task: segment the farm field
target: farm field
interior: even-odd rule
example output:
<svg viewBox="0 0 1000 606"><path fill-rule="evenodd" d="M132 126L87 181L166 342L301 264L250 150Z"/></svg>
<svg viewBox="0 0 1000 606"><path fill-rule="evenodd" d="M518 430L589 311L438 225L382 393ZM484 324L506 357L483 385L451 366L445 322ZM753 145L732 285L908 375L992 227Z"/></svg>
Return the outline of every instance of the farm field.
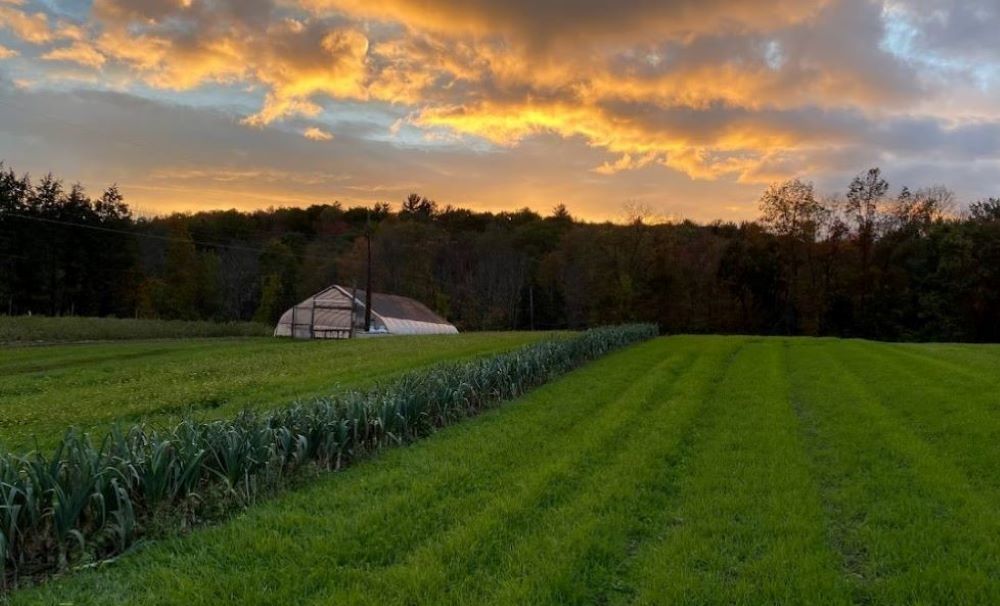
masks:
<svg viewBox="0 0 1000 606"><path fill-rule="evenodd" d="M223 337L263 337L272 335L273 327L264 324L247 322L232 322L226 323L202 321L104 318L92 317L0 316L0 346L10 344L130 340Z"/></svg>
<svg viewBox="0 0 1000 606"><path fill-rule="evenodd" d="M362 387L414 368L507 350L543 338L547 333L471 333L456 336L406 337L346 341L308 342L268 338L162 340L0 348L0 442L9 449L21 449L34 446L36 437L40 447L52 446L70 426L91 429L119 422L167 423L188 415L200 418L229 417L244 409L270 409L299 399L329 394L340 388Z"/></svg>
<svg viewBox="0 0 1000 606"><path fill-rule="evenodd" d="M904 345L821 339L680 336L659 339L608 356L548 384L514 402L405 448L398 448L248 510L228 523L149 545L100 570L87 570L12 596L13 604L420 603L434 604L679 603L1000 603L1000 346Z"/></svg>

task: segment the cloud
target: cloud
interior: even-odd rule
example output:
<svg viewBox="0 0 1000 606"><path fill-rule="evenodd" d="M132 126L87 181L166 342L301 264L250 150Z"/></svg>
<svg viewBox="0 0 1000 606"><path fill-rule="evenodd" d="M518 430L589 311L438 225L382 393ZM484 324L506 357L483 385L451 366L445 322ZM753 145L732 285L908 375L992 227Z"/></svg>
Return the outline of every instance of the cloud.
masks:
<svg viewBox="0 0 1000 606"><path fill-rule="evenodd" d="M330 141L334 139L334 135L323 129L314 126L307 128L303 131L303 136L314 141Z"/></svg>
<svg viewBox="0 0 1000 606"><path fill-rule="evenodd" d="M50 16L45 12L40 10L32 12L25 9L26 0L0 0L0 30L7 30L20 40L33 45L44 45L55 41L64 40L82 41L88 36L84 28L77 24L64 21L57 21L54 26L50 24Z"/></svg>
<svg viewBox="0 0 1000 606"><path fill-rule="evenodd" d="M958 3L942 0L888 0L885 5L886 14L898 21L902 28L898 32L907 39L900 41L914 48L933 52L945 57L979 60L994 61L1000 58L1000 48L996 43L997 28L1000 24L1000 7L992 0L964 0Z"/></svg>
<svg viewBox="0 0 1000 606"><path fill-rule="evenodd" d="M8 2L0 5L0 29L7 29L18 38L26 42L34 44L42 44L55 39L55 35L50 29L46 13L40 11L32 13L16 8L20 4Z"/></svg>
<svg viewBox="0 0 1000 606"><path fill-rule="evenodd" d="M124 0L97 0L92 11L101 29L95 43L100 52L128 69L144 83L157 88L175 90L191 90L204 85L249 82L262 87L266 93L260 110L246 117L245 123L252 126L264 126L291 116L314 116L321 110L314 97L364 98L365 60L369 43L363 32L342 22L281 16L275 3L267 0L186 3L163 0L134 1Z"/></svg>
<svg viewBox="0 0 1000 606"><path fill-rule="evenodd" d="M262 126L282 118L296 114L310 116L318 114L321 108L311 101L315 95L323 94L336 98L365 98L364 80L365 76L364 60L368 50L368 41L364 34L352 29L334 29L312 26L301 29L287 28L271 34L273 47L263 53L254 67L257 79L270 89L262 109L246 119L246 124Z"/></svg>
<svg viewBox="0 0 1000 606"><path fill-rule="evenodd" d="M638 157L634 157L629 153L624 154L614 162L606 161L599 166L594 168L593 172L607 176L613 175L622 171L633 170L644 167L657 160L656 153L649 153Z"/></svg>
<svg viewBox="0 0 1000 606"><path fill-rule="evenodd" d="M376 3L366 0L300 0L302 4L315 11L334 10L362 17L404 24L408 27L433 30L449 34L486 36L501 35L524 40L534 45L546 45L553 42L589 40L631 40L648 37L683 39L700 33L724 31L737 33L772 29L778 24L797 23L811 18L826 2L821 0L551 0L544 2L529 0L510 0L503 2L488 0L384 0Z"/></svg>
<svg viewBox="0 0 1000 606"><path fill-rule="evenodd" d="M519 104L483 102L479 104L428 109L415 116L411 122L429 128L442 128L487 139L498 145L512 147L531 137L546 133L568 138L582 137L589 145L620 155L618 160L597 167L596 172L606 175L646 166L654 161L682 172L695 179L714 179L727 175L744 178L778 150L807 154L817 148L845 146L866 141L865 134L878 123L853 110L824 110L812 107L801 109L747 109L720 103L704 107L672 106L626 101L608 101L592 105L570 104L559 100Z"/></svg>
<svg viewBox="0 0 1000 606"><path fill-rule="evenodd" d="M75 63L82 66L96 69L102 67L106 61L106 57L97 50L91 44L84 42L76 42L71 45L53 49L47 52L41 56L42 59L52 61L65 61Z"/></svg>
<svg viewBox="0 0 1000 606"><path fill-rule="evenodd" d="M0 45L0 60L5 59L11 58L19 56L19 52L15 50L2 45Z"/></svg>

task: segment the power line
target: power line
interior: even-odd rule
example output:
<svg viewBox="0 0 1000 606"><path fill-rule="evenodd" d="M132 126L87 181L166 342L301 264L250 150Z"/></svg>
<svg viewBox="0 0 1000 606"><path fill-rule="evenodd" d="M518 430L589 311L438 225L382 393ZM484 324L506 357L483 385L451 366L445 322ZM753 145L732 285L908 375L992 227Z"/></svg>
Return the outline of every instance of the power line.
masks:
<svg viewBox="0 0 1000 606"><path fill-rule="evenodd" d="M120 234L169 242L188 243L188 242L205 247L220 248L262 254L268 249L221 243L172 237L93 225L89 225L54 219L21 214L17 213L3 212L0 217L12 217L26 220L103 232ZM302 254L299 258L335 262L337 258L308 254Z"/></svg>

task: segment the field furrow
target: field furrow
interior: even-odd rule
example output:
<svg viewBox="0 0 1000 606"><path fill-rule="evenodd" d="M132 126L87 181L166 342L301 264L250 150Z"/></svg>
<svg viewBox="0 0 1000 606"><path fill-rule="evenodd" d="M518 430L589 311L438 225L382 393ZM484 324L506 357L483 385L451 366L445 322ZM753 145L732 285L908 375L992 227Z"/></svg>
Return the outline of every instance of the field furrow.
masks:
<svg viewBox="0 0 1000 606"><path fill-rule="evenodd" d="M831 521L831 541L841 553L845 573L853 584L855 601L889 604L919 601L930 603L991 603L1000 598L1000 547L993 539L1000 530L996 506L975 490L961 471L906 425L899 415L885 406L873 381L863 379L839 359L846 353L815 347L799 347L792 364L793 392L813 459L812 472L822 487L824 504Z"/></svg>
<svg viewBox="0 0 1000 606"><path fill-rule="evenodd" d="M939 368L933 373L945 378L957 376L964 380L985 382L995 385L1000 384L1000 348L990 345L937 343L915 344L899 343L897 344L876 344L881 348L893 350L911 359L928 361L939 364Z"/></svg>
<svg viewBox="0 0 1000 606"><path fill-rule="evenodd" d="M982 381L972 381L955 375L950 368L942 372L936 364L925 365L895 348L872 347L859 349L855 346L849 351L837 350L837 360L877 396L880 402L897 417L899 422L931 445L938 456L946 458L960 469L964 476L979 489L991 491L993 498L1000 498L1000 476L995 471L1000 468L1000 450L995 447L1000 441L1000 388L989 387L998 377L984 376Z"/></svg>
<svg viewBox="0 0 1000 606"><path fill-rule="evenodd" d="M707 406L704 432L683 470L674 522L661 539L637 555L635 603L645 604L684 603L744 603L752 600L765 603L807 603L822 595L826 603L846 602L845 586L837 570L835 555L827 546L818 489L811 479L789 402L782 344L776 341L753 341L742 350Z"/></svg>

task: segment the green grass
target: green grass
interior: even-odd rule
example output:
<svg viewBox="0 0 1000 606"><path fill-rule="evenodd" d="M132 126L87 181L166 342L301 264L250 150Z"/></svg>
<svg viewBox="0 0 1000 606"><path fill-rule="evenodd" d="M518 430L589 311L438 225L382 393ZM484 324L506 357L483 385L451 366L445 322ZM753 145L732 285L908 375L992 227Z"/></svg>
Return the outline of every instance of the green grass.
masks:
<svg viewBox="0 0 1000 606"><path fill-rule="evenodd" d="M600 360L536 390L520 400L410 446L396 449L255 507L227 523L149 545L100 570L87 570L11 596L13 604L471 604L871 603L882 604L1000 604L1000 346L894 345L853 341L724 337L670 337L643 344Z"/></svg>
<svg viewBox="0 0 1000 606"><path fill-rule="evenodd" d="M51 447L71 425L88 429L105 427L115 422L171 423L186 415L202 418L232 417L242 409L269 409L306 398L328 394L345 387L363 387L414 368L506 350L544 337L547 333L471 333L459 335L379 338L344 341L298 341L268 338L228 339L202 339L0 348L0 442L12 450L38 445Z"/></svg>
<svg viewBox="0 0 1000 606"><path fill-rule="evenodd" d="M0 344L76 342L89 341L187 338L269 336L273 334L273 327L258 323L244 322L224 323L201 321L158 320L81 317L0 316Z"/></svg>

